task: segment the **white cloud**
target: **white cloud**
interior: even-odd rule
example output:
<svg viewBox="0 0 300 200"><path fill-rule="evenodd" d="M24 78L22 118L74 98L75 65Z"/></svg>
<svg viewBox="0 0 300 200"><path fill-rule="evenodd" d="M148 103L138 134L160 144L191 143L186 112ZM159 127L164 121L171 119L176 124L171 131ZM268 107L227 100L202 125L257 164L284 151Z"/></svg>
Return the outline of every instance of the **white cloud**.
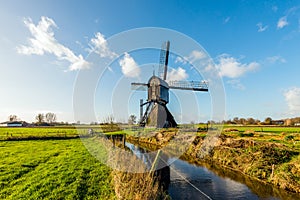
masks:
<svg viewBox="0 0 300 200"><path fill-rule="evenodd" d="M179 68L178 67L176 71L176 69L172 69L168 71L167 77L167 81L171 81L174 80L179 81L184 80L188 78L188 73L187 75L186 70L180 67Z"/></svg>
<svg viewBox="0 0 300 200"><path fill-rule="evenodd" d="M34 54L39 55L43 55L46 53L52 54L56 56L58 60L64 60L70 62L69 70L87 69L91 65L87 61L83 59L82 55L77 56L68 48L58 42L54 36L54 32L52 31L52 27L58 28L54 21L50 18L43 16L42 15L41 19L37 25L34 24L30 18L23 20L26 26L32 34L32 38L28 38L29 44L28 46L22 45L17 47L17 52L21 54L30 55Z"/></svg>
<svg viewBox="0 0 300 200"><path fill-rule="evenodd" d="M279 56L270 56L272 57L268 57L267 56L266 61L271 64L278 63L278 62L281 63L285 63L286 61L283 57Z"/></svg>
<svg viewBox="0 0 300 200"><path fill-rule="evenodd" d="M233 80L228 80L227 83L231 85L234 89L243 90L245 90L245 86L241 83L239 79L231 79Z"/></svg>
<svg viewBox="0 0 300 200"><path fill-rule="evenodd" d="M84 69L88 69L90 64L81 56L83 55L80 55L76 57L74 61L72 59L71 61L69 60L71 62L71 66L70 64L69 69L70 71Z"/></svg>
<svg viewBox="0 0 300 200"><path fill-rule="evenodd" d="M240 63L237 59L228 55L225 54L220 56L219 55L216 66L220 73L220 76L224 77L233 78L237 78L242 76L246 73L249 72L254 71L259 67L259 63L255 62L250 62L252 63L246 64Z"/></svg>
<svg viewBox="0 0 300 200"><path fill-rule="evenodd" d="M206 57L206 54L204 52L195 50L191 52L189 56L185 57L184 58L189 61L192 62L202 59Z"/></svg>
<svg viewBox="0 0 300 200"><path fill-rule="evenodd" d="M299 114L300 110L300 88L296 87L294 87L289 89L284 92L284 96L288 106L290 114Z"/></svg>
<svg viewBox="0 0 300 200"><path fill-rule="evenodd" d="M286 15L285 15L278 20L277 24L277 28L280 29L284 28L285 26L289 25L289 23L287 19L288 17L292 17L294 16L295 18L295 15L298 19L298 11L300 8L300 6L295 6L293 7L292 7L286 11Z"/></svg>
<svg viewBox="0 0 300 200"><path fill-rule="evenodd" d="M277 28L280 29L281 29L286 26L288 25L287 16L283 16L285 17L281 17L278 21L277 24Z"/></svg>
<svg viewBox="0 0 300 200"><path fill-rule="evenodd" d="M185 59L179 56L177 56L175 60L175 63L181 63L186 64L187 62Z"/></svg>
<svg viewBox="0 0 300 200"><path fill-rule="evenodd" d="M130 78L139 77L140 73L140 69L135 61L129 54L125 52L125 54L123 58L119 61L119 66L120 64L123 74L127 77L132 77Z"/></svg>
<svg viewBox="0 0 300 200"><path fill-rule="evenodd" d="M257 25L258 29L258 32L262 32L264 31L268 28L267 24L266 26L263 26L263 25L260 21Z"/></svg>
<svg viewBox="0 0 300 200"><path fill-rule="evenodd" d="M109 49L108 44L104 36L104 35L99 32L98 31L95 35L95 38L92 38L91 41L90 48L91 46L91 51L93 51L102 57L106 57L113 58L117 56L117 54Z"/></svg>
<svg viewBox="0 0 300 200"><path fill-rule="evenodd" d="M189 62L191 62L191 63L205 58L206 56L206 54L205 53L201 51L193 50L188 56L180 57L181 56L176 57L175 62L176 63L181 63L185 64Z"/></svg>
<svg viewBox="0 0 300 200"><path fill-rule="evenodd" d="M207 72L211 72L216 70L216 69L213 64L210 63L203 69Z"/></svg>

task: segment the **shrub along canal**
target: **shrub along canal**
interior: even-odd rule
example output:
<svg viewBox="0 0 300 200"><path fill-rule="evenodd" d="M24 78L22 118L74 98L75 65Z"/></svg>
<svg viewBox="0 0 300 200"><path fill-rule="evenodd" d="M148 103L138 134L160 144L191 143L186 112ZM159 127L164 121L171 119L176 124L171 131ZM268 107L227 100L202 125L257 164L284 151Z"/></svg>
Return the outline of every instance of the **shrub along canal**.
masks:
<svg viewBox="0 0 300 200"><path fill-rule="evenodd" d="M163 170L163 173L170 173L168 174L164 174L164 179L169 179L164 181L168 182L168 192L172 199L249 199L300 199L300 195L286 192L286 191L250 178L237 172L221 167L210 165L206 163L197 164L189 162L188 160L169 158L166 159L166 155L161 155L170 165L167 166L168 170ZM149 165L154 158L151 158L146 154L147 150L131 143L126 143L126 146L132 150L137 156Z"/></svg>

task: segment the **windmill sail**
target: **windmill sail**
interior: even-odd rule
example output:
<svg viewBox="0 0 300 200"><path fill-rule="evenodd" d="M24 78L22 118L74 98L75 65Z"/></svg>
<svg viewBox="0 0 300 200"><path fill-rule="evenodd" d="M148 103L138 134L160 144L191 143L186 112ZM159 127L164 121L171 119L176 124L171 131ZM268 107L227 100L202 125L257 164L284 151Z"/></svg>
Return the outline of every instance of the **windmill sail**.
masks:
<svg viewBox="0 0 300 200"><path fill-rule="evenodd" d="M177 89L186 90L203 91L208 91L208 83L204 81L169 81L168 84L170 89Z"/></svg>
<svg viewBox="0 0 300 200"><path fill-rule="evenodd" d="M167 75L167 71L169 55L170 42L168 41L165 43L163 43L160 54L159 66L158 75L161 79L166 80Z"/></svg>

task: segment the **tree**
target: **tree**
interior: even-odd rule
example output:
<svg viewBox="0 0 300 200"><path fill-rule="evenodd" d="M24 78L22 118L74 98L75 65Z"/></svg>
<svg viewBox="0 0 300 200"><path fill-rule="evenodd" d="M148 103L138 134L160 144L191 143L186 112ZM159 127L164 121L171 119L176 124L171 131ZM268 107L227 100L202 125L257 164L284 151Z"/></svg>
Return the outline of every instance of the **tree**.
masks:
<svg viewBox="0 0 300 200"><path fill-rule="evenodd" d="M45 119L44 114L39 113L35 118L38 123L40 123L44 122L44 117Z"/></svg>
<svg viewBox="0 0 300 200"><path fill-rule="evenodd" d="M250 117L251 118L247 118L247 124L251 125L255 124L255 119L254 119Z"/></svg>
<svg viewBox="0 0 300 200"><path fill-rule="evenodd" d="M256 125L260 125L261 121L258 119L256 119L255 122Z"/></svg>
<svg viewBox="0 0 300 200"><path fill-rule="evenodd" d="M238 117L234 117L233 120L234 123L237 124L239 123L239 118Z"/></svg>
<svg viewBox="0 0 300 200"><path fill-rule="evenodd" d="M114 116L112 115L108 115L103 121L104 124L114 124Z"/></svg>
<svg viewBox="0 0 300 200"><path fill-rule="evenodd" d="M115 121L114 117L111 113L111 115L109 115L105 118L104 119L102 124L106 126L101 126L101 127L103 130L103 132L110 132L119 131L121 130L119 126Z"/></svg>
<svg viewBox="0 0 300 200"><path fill-rule="evenodd" d="M272 123L272 118L271 117L267 117L264 121L266 125L271 125Z"/></svg>
<svg viewBox="0 0 300 200"><path fill-rule="evenodd" d="M45 119L46 117L46 122L50 123L50 124L56 121L56 115L53 113L49 113L51 112L47 113L46 112Z"/></svg>
<svg viewBox="0 0 300 200"><path fill-rule="evenodd" d="M245 125L246 123L246 119L244 118L240 118L239 120L239 124Z"/></svg>
<svg viewBox="0 0 300 200"><path fill-rule="evenodd" d="M231 121L231 119L228 120L224 122L226 123L223 124L230 124L235 123Z"/></svg>
<svg viewBox="0 0 300 200"><path fill-rule="evenodd" d="M17 121L17 116L15 115L11 115L8 117L9 121Z"/></svg>
<svg viewBox="0 0 300 200"><path fill-rule="evenodd" d="M132 114L132 115L129 116L128 123L129 124L131 125L136 123L137 116L136 118L136 116Z"/></svg>

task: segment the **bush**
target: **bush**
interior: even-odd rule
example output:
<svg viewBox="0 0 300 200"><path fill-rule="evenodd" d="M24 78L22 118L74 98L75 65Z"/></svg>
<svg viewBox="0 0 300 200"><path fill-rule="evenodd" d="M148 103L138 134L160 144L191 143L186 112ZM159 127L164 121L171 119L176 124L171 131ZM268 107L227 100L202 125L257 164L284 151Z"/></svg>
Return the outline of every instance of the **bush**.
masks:
<svg viewBox="0 0 300 200"><path fill-rule="evenodd" d="M253 137L254 135L254 133L239 133L238 136L241 137Z"/></svg>
<svg viewBox="0 0 300 200"><path fill-rule="evenodd" d="M288 135L284 137L284 140L289 141L289 140L293 140L294 138L294 136L292 135Z"/></svg>

